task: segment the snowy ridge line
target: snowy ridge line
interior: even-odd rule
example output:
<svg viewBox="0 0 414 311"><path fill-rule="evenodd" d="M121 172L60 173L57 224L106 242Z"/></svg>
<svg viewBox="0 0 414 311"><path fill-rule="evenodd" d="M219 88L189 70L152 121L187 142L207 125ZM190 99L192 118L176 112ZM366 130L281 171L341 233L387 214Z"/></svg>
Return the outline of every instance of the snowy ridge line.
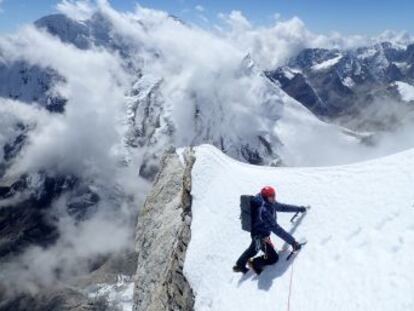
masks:
<svg viewBox="0 0 414 311"><path fill-rule="evenodd" d="M333 58L327 60L320 63L316 64L312 66L312 69L318 71L327 69L333 66L339 62L343 57L343 56L341 53Z"/></svg>
<svg viewBox="0 0 414 311"><path fill-rule="evenodd" d="M269 169L286 170L294 170L299 169L303 171L323 170L328 170L332 168L339 169L353 167L355 168L360 165L364 166L365 165L371 163L373 164L379 162L388 161L392 161L399 157L404 158L410 155L414 158L414 149L410 149L397 152L393 154L383 156L379 158L365 160L354 163L344 164L340 165L324 166L297 166L293 167L285 166L276 167L270 166L253 165L249 163L241 162L223 153L217 148L212 148L212 145L204 144L197 147L197 150L208 149L211 154L216 158L221 158L225 157L225 161L229 164L235 164L238 166L248 168L254 168L255 170L259 170L268 171ZM222 158L220 161L223 162Z"/></svg>
<svg viewBox="0 0 414 311"><path fill-rule="evenodd" d="M285 310L289 291L289 270L293 262L283 260L286 254L282 256L277 264L266 268L259 278L250 273L243 277L232 272L231 268L237 258L250 242L249 234L241 231L238 202L240 194L254 194L264 185L275 185L279 201L297 205L309 204L313 207L303 222L293 229L289 221L291 214L278 213L278 223L292 233L296 239L305 236L311 242L295 260L294 275L294 289L291 293L290 309L296 311L320 310L353 311L377 310L381 311L414 310L414 274L411 268L414 264L411 246L414 242L414 193L411 188L414 181L414 149L377 160L337 167L311 168L266 168L245 165L229 159L212 146L204 145L196 149L196 161L192 172L193 220L191 226L192 237L187 250L184 272L195 294L195 311L259 310L264 311ZM272 236L275 245L280 248L283 244L277 237Z"/></svg>

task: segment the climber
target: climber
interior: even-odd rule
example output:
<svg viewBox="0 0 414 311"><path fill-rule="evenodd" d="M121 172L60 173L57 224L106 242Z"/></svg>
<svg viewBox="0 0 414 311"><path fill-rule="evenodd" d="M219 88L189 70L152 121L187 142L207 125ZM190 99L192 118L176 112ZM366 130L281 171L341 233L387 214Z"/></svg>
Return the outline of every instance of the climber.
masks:
<svg viewBox="0 0 414 311"><path fill-rule="evenodd" d="M273 187L265 186L257 196L252 196L250 201L251 215L251 244L244 252L237 261L236 265L233 267L233 271L245 273L249 270L246 265L259 275L263 270L264 266L275 264L279 257L270 239L270 233L272 232L287 243L292 246L294 252L300 250L301 246L292 236L281 227L277 223L276 211L285 212L294 212L305 213L310 207L288 205L280 203L276 201L276 192ZM255 257L261 249L265 253L261 256Z"/></svg>

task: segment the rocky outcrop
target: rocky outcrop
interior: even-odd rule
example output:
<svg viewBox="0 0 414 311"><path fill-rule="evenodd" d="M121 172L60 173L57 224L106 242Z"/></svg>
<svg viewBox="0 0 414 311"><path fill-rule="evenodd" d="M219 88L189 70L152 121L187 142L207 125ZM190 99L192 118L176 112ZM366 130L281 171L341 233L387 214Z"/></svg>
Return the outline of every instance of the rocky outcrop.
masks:
<svg viewBox="0 0 414 311"><path fill-rule="evenodd" d="M5 299L0 302L0 311L19 311L21 310L42 311L48 310L49 311L112 311L105 300L106 299L101 299L91 300L82 292L74 288L68 287L54 290L50 289L36 295L30 295L26 294L10 299Z"/></svg>
<svg viewBox="0 0 414 311"><path fill-rule="evenodd" d="M43 66L32 65L27 62L21 61L4 61L0 58L0 97L9 99L18 100L30 104L36 102L51 112L61 113L64 112L64 108L67 100L62 96L53 91L53 87L57 84L66 81L57 72L57 71L49 67L44 68Z"/></svg>
<svg viewBox="0 0 414 311"><path fill-rule="evenodd" d="M130 296L128 292L123 289L129 285L136 270L137 259L137 253L133 250L126 250L117 254L113 254L107 258L102 258L101 263L95 262L99 267L89 273L71 278L47 287L32 288L34 292L26 291L17 292L12 294L7 284L0 283L0 311L81 311L121 311L123 305L132 303L132 295Z"/></svg>
<svg viewBox="0 0 414 311"><path fill-rule="evenodd" d="M414 81L412 73L414 68L412 53L414 45L409 45L405 48L386 42L346 50L311 48L304 49L285 66L266 72L266 76L273 82L280 86L288 94L300 102L317 116L330 121L340 122L343 126L360 131L386 131L394 129L400 125L394 120L413 113L413 109L407 107L406 103L402 97L395 82L400 81L413 85Z"/></svg>
<svg viewBox="0 0 414 311"><path fill-rule="evenodd" d="M174 150L167 151L161 162L161 168L155 181L153 188L139 214L137 228L136 248L138 253L138 266L135 278L134 299L134 311L189 310L193 310L194 298L192 290L183 273L183 268L187 247L191 235L190 226L192 217L191 212L191 171L195 158L191 150L187 149L183 154L182 160Z"/></svg>

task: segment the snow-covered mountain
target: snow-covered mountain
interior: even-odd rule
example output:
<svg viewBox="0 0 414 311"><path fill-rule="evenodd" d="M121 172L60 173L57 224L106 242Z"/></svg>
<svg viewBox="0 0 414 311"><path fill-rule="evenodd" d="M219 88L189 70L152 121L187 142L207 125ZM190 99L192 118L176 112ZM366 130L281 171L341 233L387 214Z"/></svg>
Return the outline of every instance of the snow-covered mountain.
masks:
<svg viewBox="0 0 414 311"><path fill-rule="evenodd" d="M155 73L144 66L143 59L154 57L169 62L169 57L161 48L164 43L152 46L139 36L148 36L164 27L177 27L177 32L191 33L193 29L165 15L161 20L135 20L129 21L136 37L130 38L131 34L116 27L115 21L110 14L116 14L109 7L92 15L88 20L78 21L61 14L44 17L35 23L36 27L30 31L65 50L75 50L78 56L90 50L106 50L118 56L121 68L128 77L122 88L124 95L115 104L121 113L115 117L114 124L124 126L120 138L120 155L116 160L126 169L135 163L131 170L138 169L139 174L147 179L153 178L157 171L161 154L170 146L178 147L206 143L213 144L234 158L255 164L290 165L331 164L337 160L329 155L342 149L355 148L360 144L362 136L320 121L308 110L268 80L255 64L252 58L226 46L220 41L215 44L223 46L235 54L227 69L215 64L204 73L195 72L193 77L181 83L180 78L188 73L174 70L172 77L163 72ZM31 119L23 116L27 111L20 112L15 108L28 104L59 113L51 118L60 118L59 114L67 115L85 113L80 110L75 110L73 100L64 94L74 78L78 79L79 73L73 78L67 76L65 64L44 61L43 55L39 60L33 60L31 53L23 53L31 39L22 35L3 39L0 45L3 55L0 75L6 83L1 85L3 97L20 102L2 102L2 108L5 112L2 117L7 126L4 130L2 140L3 145L2 174L7 177L2 183L2 198L4 202L27 193L18 203L3 203L9 206L22 205L22 215L30 214L40 203L43 211L39 217L23 217L27 220L3 236L2 254L8 254L16 247L53 241L58 237L52 221L48 220L49 209L64 193L68 212L77 220L90 209L94 211L107 189L118 185L96 180L96 176L79 176L79 172L67 168L56 170L63 158L56 163L47 163L34 170L21 172L14 177L15 164L21 162L22 153L31 162L30 148L39 136L38 130L48 119ZM322 137L336 147L322 156L301 151L315 144ZM88 105L88 97L95 96L94 90L78 100L80 105ZM44 232L36 232L33 237L27 227L46 228ZM13 225L7 212L3 218L7 228ZM17 56L12 53L15 45L19 45L23 55ZM204 67L204 60L196 60L190 66ZM90 107L90 118L95 118L95 107ZM90 186L91 178L95 178L94 186ZM18 231L26 233L16 237ZM150 51L148 56L142 51ZM95 138L91 137L92 145Z"/></svg>
<svg viewBox="0 0 414 311"><path fill-rule="evenodd" d="M414 287L414 275L410 268L414 262L410 246L414 239L413 205L414 195L410 186L414 180L412 170L414 159L413 149L387 157L350 165L314 168L273 168L248 165L230 158L211 145L203 145L192 149L172 151L164 158L160 173L140 213L136 247L141 250L138 260L140 264L135 275L134 310L158 310L167 306L182 310L250 310L256 308L263 310L364 310L372 308L379 310L412 310L414 303L411 293ZM267 268L257 277L251 270L244 275L232 272L232 266L251 241L250 235L241 229L239 199L241 194L256 194L265 185L273 185L277 190L277 198L280 202L313 206L306 215L299 216L294 223L289 222L293 214L278 212L278 223L298 239L306 238L308 242L294 260L286 261L289 251L281 251L279 262ZM279 251L287 247L282 240L272 235L272 242Z"/></svg>
<svg viewBox="0 0 414 311"><path fill-rule="evenodd" d="M156 174L163 151L171 146L180 147L205 143L213 144L234 158L256 164L286 165L340 162L331 155L342 149L360 148L361 135L320 121L308 110L271 82L255 64L253 59L221 38L200 29L195 29L163 13L144 9L136 15L119 13L103 2L88 19L78 20L59 14L46 17L12 35L0 37L0 75L1 79L0 118L2 125L0 136L1 149L0 216L0 249L3 279L13 280L4 285L6 293L37 292L44 288L68 282L74 277L93 271L102 271L107 275L107 262L130 249L138 205L148 190L148 183ZM303 154L302 149L313 148L321 137L336 147L327 152ZM186 46L172 35L164 35L171 32L177 37L187 38L191 46ZM13 300L5 305L15 305Z"/></svg>
<svg viewBox="0 0 414 311"><path fill-rule="evenodd" d="M64 108L65 99L51 92L52 85L61 82L61 77L50 68L41 68L40 66L30 65L22 61L18 61L10 63L4 60L0 62L0 96L4 98L19 100L28 103L28 104L36 102L46 107L49 111L56 112L62 112Z"/></svg>
<svg viewBox="0 0 414 311"><path fill-rule="evenodd" d="M393 152L394 148L374 149L371 133L360 133L322 121L300 100L295 99L267 73L261 70L253 56L224 36L186 24L164 12L138 7L136 12L119 13L105 1L99 1L80 16L58 14L47 16L13 34L0 37L0 230L0 257L1 273L0 300L13 296L0 306L0 310L13 310L18 301L22 311L31 303L32 296L19 294L31 292L40 309L61 310L53 297L57 295L62 303L79 299L87 305L92 298L85 296L89 288L98 283L107 289L108 283L121 288L135 268L137 254L133 249L134 227L139 207L158 171L164 150L209 143L232 158L253 164L276 166L322 166L354 162ZM337 55L332 59L312 65L322 71L340 61ZM410 87L400 80L398 87L406 99L410 98ZM44 301L45 296L53 286L54 290L51 300ZM119 281L118 274L126 274Z"/></svg>
<svg viewBox="0 0 414 311"><path fill-rule="evenodd" d="M140 62L144 57L141 50L149 50L151 47L145 47L145 42L128 42L125 37L125 33L118 33L109 17L100 12L83 22L73 20L62 14L48 16L36 21L35 26L59 38L62 42L72 44L81 50L97 46L121 54L125 66L136 81L130 87L125 100L128 106L128 114L127 119L130 124L127 141L131 146L144 148L146 156L141 170L142 176L151 177L156 170L151 159L168 145L185 146L209 142L220 148L228 154L238 159L257 164L268 164L282 160L285 164L296 164L302 160L295 159L296 150L290 146L292 139L285 138L287 130L282 128L281 123L301 124L303 134L309 133L307 140L316 136L313 132L337 133L340 141L353 141L350 137L346 138L341 129L326 125L319 121L288 96L277 86L270 84L249 55L245 56L239 54L240 60L232 63L233 83L247 88L245 93L252 93L256 96L247 101L239 99L238 94L226 94L216 85L211 86L218 92L216 99L200 89L190 89L193 85L187 85L185 92L191 92L190 105L184 122L174 119L170 110L175 110L174 103L169 103L162 91L169 86L163 75L143 74L144 68L139 68ZM46 97L50 87L44 87L46 77L50 78L47 74L43 77L34 72L29 74L29 80L37 81L38 85L30 86L32 99ZM178 23L177 27L188 28L170 17L167 23ZM10 88L15 92L23 88L15 82ZM149 27L142 22L136 21L136 27ZM278 123L279 133L272 128ZM155 51L151 53L162 55L163 51ZM25 100L19 96L15 96L16 99ZM322 160L319 164L329 164ZM19 76L18 80L26 79ZM288 158L284 153L290 154ZM301 162L306 165L311 163ZM330 128L335 130L323 130ZM182 95L188 97L187 93Z"/></svg>
<svg viewBox="0 0 414 311"><path fill-rule="evenodd" d="M334 49L306 49L301 52L286 65L266 73L272 81L277 81L286 92L307 107L317 115L331 119L343 118L350 122L346 123L357 128L369 129L373 130L394 128L399 125L397 119L401 119L408 113L412 113L411 97L407 96L407 92L413 93L406 87L414 84L414 60L413 56L414 44L398 45L387 42L346 50Z"/></svg>
<svg viewBox="0 0 414 311"><path fill-rule="evenodd" d="M267 168L250 166L231 159L212 146L200 146L195 151L196 160L192 172L192 209L191 240L188 247L183 271L195 295L195 310L285 310L290 302L290 310L411 310L414 306L412 292L414 288L414 275L411 268L414 262L410 245L414 242L413 202L414 198L411 185L414 181L414 154L412 150L384 158L352 165L323 168ZM274 185L278 191L278 199L283 202L299 205L311 204L312 208L308 214L296 224L289 223L292 214L278 213L278 221L298 239L307 237L308 243L294 261L286 262L287 253L282 253L278 264L266 268L259 278L249 271L244 277L231 271L231 267L250 242L249 234L241 230L238 201L240 194L255 194L264 185ZM283 241L273 236L272 241L278 249L283 249Z"/></svg>

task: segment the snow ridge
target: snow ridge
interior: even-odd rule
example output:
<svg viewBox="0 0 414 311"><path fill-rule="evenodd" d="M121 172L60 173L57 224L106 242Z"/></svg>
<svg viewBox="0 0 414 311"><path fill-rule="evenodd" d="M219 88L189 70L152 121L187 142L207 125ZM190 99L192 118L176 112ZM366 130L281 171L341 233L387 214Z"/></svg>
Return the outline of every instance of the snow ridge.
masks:
<svg viewBox="0 0 414 311"><path fill-rule="evenodd" d="M254 194L265 184L277 186L279 201L299 205L310 204L313 208L297 227L289 224L290 214L278 213L279 224L291 231L296 238L306 237L310 242L295 260L294 282L291 303L292 310L335 310L342 311L377 310L381 311L402 310L414 310L414 273L412 269L414 258L411 246L414 242L414 221L413 212L414 193L411 186L414 181L414 149L381 159L346 166L315 168L275 168L255 167L232 160L211 146L204 145L196 149L196 160L193 170L193 208L192 238L188 248L184 271L196 295L195 311L256 310L269 311L286 309L291 263L286 263L283 257L275 266L267 267L259 278L250 273L243 277L232 272L231 268L237 258L249 244L249 235L240 229L238 199L241 194ZM279 250L283 244L281 240L273 236L273 242Z"/></svg>

